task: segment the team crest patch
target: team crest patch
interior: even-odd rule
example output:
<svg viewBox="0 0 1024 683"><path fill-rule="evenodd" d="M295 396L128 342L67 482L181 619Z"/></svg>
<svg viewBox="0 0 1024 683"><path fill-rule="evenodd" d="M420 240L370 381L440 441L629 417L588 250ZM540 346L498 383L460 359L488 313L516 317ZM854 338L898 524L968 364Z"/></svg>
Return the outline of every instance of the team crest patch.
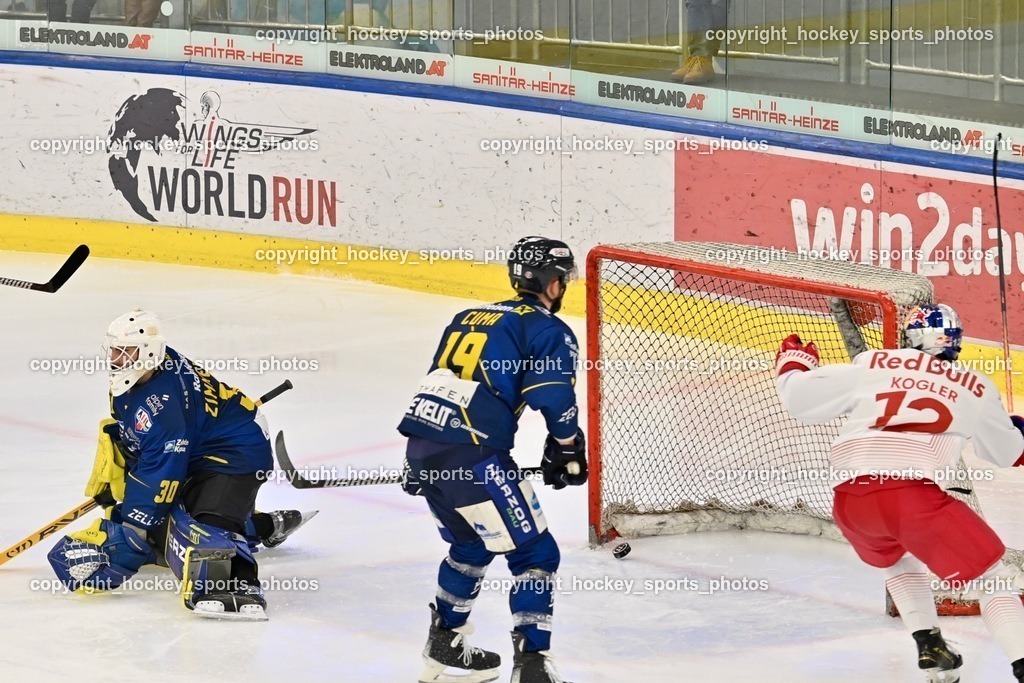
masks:
<svg viewBox="0 0 1024 683"><path fill-rule="evenodd" d="M152 427L152 422L150 416L146 410L140 407L135 414L135 421L134 430L138 433L147 433Z"/></svg>

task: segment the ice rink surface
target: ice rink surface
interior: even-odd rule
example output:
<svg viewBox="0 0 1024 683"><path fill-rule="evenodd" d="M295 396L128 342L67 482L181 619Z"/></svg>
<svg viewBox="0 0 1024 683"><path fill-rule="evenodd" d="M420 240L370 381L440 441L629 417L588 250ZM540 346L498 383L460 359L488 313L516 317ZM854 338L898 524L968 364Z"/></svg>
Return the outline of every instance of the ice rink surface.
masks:
<svg viewBox="0 0 1024 683"><path fill-rule="evenodd" d="M56 296L0 287L0 450L0 546L6 547L81 502L93 459L97 422L107 413L107 377L78 368L66 373L32 369L36 361L94 359L109 320L135 307L147 307L163 318L169 345L193 359L222 363L215 376L255 398L288 377L296 388L265 407L272 431L284 429L296 466L335 468L336 474L401 466L404 441L394 429L429 363L441 330L469 302L349 281L253 274L92 258ZM412 683L417 677L439 562L446 552L424 503L393 486L303 491L274 481L261 488L258 508L320 509L320 515L281 547L257 554L268 598L268 623L235 623L197 619L182 608L174 590L132 591L99 596L55 595L40 588L53 577L45 556L56 536L0 567L0 681L303 681ZM913 641L898 622L884 615L883 578L859 563L849 546L825 540L754 532L712 533L635 540L626 560L587 546L585 488L556 491L538 485L538 493L562 555L552 651L565 679L575 683L921 681ZM1009 664L976 617L942 619L943 632L965 654L964 683L1010 681ZM497 559L473 615L475 644L503 654L502 681L511 671L506 565ZM1024 472L1005 471L977 487L986 513L1009 544L1024 547L1019 521ZM0 251L0 275L37 281L48 280L63 258ZM539 414L523 418L514 454L522 466L538 465L545 429ZM146 567L137 578L169 580L168 570ZM749 589L709 591L724 579ZM674 589L652 590L657 580L675 580ZM259 369L275 361L306 367ZM568 319L582 340L583 320Z"/></svg>

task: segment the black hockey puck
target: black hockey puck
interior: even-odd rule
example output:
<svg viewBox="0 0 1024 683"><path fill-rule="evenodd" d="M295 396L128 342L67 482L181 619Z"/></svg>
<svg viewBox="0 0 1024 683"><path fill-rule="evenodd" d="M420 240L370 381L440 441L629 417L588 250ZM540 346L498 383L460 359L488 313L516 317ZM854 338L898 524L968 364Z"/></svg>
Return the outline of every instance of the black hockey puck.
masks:
<svg viewBox="0 0 1024 683"><path fill-rule="evenodd" d="M614 547L612 551L613 556L618 559L622 559L627 556L631 552L631 548L629 544L624 542Z"/></svg>

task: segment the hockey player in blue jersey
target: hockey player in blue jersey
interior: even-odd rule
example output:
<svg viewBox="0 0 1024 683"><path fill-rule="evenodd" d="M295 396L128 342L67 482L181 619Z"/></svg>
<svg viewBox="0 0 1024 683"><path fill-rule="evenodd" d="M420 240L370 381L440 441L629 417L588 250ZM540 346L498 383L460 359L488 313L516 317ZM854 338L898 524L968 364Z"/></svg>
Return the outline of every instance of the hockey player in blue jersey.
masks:
<svg viewBox="0 0 1024 683"><path fill-rule="evenodd" d="M420 683L493 681L498 677L499 655L467 645L466 637L471 631L468 618L487 568L497 554L504 554L515 580L509 600L513 619L514 665L512 683L562 683L548 655L552 623L554 579L561 558L529 479L524 479L510 454L520 414L528 407L542 412L549 432L542 459L544 482L557 489L587 482L584 436L577 423L578 411L574 389L578 347L572 330L554 315L576 270L571 250L561 241L529 236L516 243L508 262L510 281L518 296L502 302L478 306L458 313L444 332L430 368L398 428L408 438L404 489L411 494L424 496L450 549L439 570L436 606L431 604L431 622Z"/></svg>
<svg viewBox="0 0 1024 683"><path fill-rule="evenodd" d="M116 588L146 564L164 561L182 582L184 605L202 617L265 620L265 605L251 543L243 534L256 535L268 546L277 545L309 518L293 510L253 515L257 491L273 466L267 426L255 403L237 390L221 382L166 345L159 320L152 314L138 309L115 320L109 328L103 345L110 363L110 404L112 419L101 432L99 469L123 468L121 477L102 476L94 469L89 495L102 493L99 481L106 482L103 488L122 503L112 509L109 519L98 520L88 530L65 536L47 556L56 573L70 590L107 590Z"/></svg>

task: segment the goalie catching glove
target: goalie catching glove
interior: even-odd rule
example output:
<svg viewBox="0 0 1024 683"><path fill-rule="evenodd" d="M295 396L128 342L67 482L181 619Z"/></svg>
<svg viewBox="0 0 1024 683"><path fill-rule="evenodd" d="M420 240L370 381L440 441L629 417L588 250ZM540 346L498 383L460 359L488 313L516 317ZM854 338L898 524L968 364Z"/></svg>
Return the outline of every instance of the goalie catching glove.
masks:
<svg viewBox="0 0 1024 683"><path fill-rule="evenodd" d="M131 528L105 519L98 519L88 529L65 536L46 556L60 581L71 591L88 593L116 589L127 579L136 574L141 566L156 561L156 554L146 541Z"/></svg>
<svg viewBox="0 0 1024 683"><path fill-rule="evenodd" d="M792 334L782 341L780 348L776 356L775 366L778 377L790 371L798 370L802 372L815 369L819 366L820 360L818 349L813 341L805 345L797 334Z"/></svg>
<svg viewBox="0 0 1024 683"><path fill-rule="evenodd" d="M585 443L583 431L578 429L572 443L562 444L549 434L545 442L542 464L543 479L545 484L550 485L556 490L569 486L580 486L587 482L588 474Z"/></svg>

